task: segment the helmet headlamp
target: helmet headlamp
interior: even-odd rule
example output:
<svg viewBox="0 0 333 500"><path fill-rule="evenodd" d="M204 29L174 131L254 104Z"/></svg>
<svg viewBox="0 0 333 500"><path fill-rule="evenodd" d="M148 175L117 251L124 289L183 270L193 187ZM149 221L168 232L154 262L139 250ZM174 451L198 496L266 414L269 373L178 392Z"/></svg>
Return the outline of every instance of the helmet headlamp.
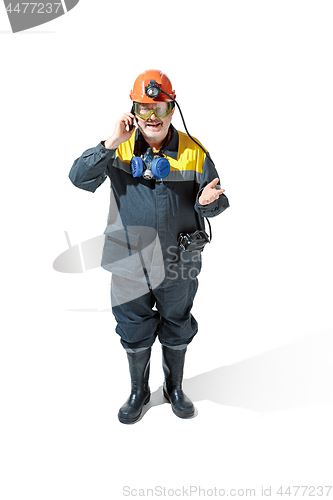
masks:
<svg viewBox="0 0 333 500"><path fill-rule="evenodd" d="M153 99L157 98L160 94L161 93L161 89L159 85L157 84L156 80L150 80L150 83L146 86L145 87L145 92L148 97Z"/></svg>

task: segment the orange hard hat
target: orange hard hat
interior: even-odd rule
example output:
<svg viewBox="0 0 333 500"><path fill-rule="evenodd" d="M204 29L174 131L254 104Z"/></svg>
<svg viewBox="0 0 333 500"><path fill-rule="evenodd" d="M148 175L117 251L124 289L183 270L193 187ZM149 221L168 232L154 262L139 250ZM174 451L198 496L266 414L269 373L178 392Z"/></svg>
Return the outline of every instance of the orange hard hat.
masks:
<svg viewBox="0 0 333 500"><path fill-rule="evenodd" d="M163 91L170 95L175 99L176 95L172 87L171 82L167 76L159 70L146 70L137 77L134 83L133 89L130 94L131 100L136 102L147 103L162 101L173 101L169 97L161 92L158 97L152 98L147 96L145 90L148 85L152 82L156 83L161 89Z"/></svg>

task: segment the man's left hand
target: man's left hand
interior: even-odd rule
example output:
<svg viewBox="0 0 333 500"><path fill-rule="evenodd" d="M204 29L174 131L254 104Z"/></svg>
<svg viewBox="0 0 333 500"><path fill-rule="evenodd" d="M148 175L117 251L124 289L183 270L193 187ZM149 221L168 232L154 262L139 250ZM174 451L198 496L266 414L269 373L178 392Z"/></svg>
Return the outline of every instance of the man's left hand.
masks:
<svg viewBox="0 0 333 500"><path fill-rule="evenodd" d="M223 189L216 189L214 186L219 182L219 178L216 178L208 184L206 185L201 194L198 201L199 201L200 205L207 205L211 203L217 199L225 190Z"/></svg>

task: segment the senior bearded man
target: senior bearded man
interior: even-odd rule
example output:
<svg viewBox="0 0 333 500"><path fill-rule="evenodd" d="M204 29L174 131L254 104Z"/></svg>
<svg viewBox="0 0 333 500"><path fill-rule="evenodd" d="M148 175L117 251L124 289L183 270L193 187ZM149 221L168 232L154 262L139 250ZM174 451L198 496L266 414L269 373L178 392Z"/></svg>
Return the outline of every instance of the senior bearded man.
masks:
<svg viewBox="0 0 333 500"><path fill-rule="evenodd" d="M112 311L117 322L116 331L127 354L131 379L131 394L117 414L121 423L135 423L141 417L143 406L150 400L149 375L151 348L157 336L162 346L164 379L163 392L173 411L179 418L188 418L194 415L194 405L182 390L184 363L187 347L198 331L198 325L190 310L199 284L197 277L201 269L201 251L185 252L179 247L179 234L190 234L199 230L204 231L204 218L219 215L230 205L220 185L217 171L208 153L196 139L175 129L171 123L175 110L175 93L168 77L159 70L147 70L138 76L131 92L132 110L124 113L116 123L113 134L106 140L87 150L73 164L69 177L75 186L93 192L109 177L111 182L111 199L101 266L112 272L111 289Z"/></svg>

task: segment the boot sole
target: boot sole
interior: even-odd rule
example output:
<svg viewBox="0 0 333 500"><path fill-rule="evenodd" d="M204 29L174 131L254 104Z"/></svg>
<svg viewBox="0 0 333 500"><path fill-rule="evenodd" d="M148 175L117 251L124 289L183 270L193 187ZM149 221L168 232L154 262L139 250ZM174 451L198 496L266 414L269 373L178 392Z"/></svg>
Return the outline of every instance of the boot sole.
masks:
<svg viewBox="0 0 333 500"><path fill-rule="evenodd" d="M121 423L128 424L135 423L141 416L143 407L142 407L140 412L136 417L132 418L128 418L122 417L118 414L118 419ZM150 397L151 395L149 394L143 404L144 407L150 400Z"/></svg>
<svg viewBox="0 0 333 500"><path fill-rule="evenodd" d="M185 418L190 418L194 415L195 411L196 410L191 411L191 413L177 413L177 411L175 411L174 407L171 402L168 395L163 388L163 394L165 398L171 405L172 410L175 415L180 418L187 419Z"/></svg>

